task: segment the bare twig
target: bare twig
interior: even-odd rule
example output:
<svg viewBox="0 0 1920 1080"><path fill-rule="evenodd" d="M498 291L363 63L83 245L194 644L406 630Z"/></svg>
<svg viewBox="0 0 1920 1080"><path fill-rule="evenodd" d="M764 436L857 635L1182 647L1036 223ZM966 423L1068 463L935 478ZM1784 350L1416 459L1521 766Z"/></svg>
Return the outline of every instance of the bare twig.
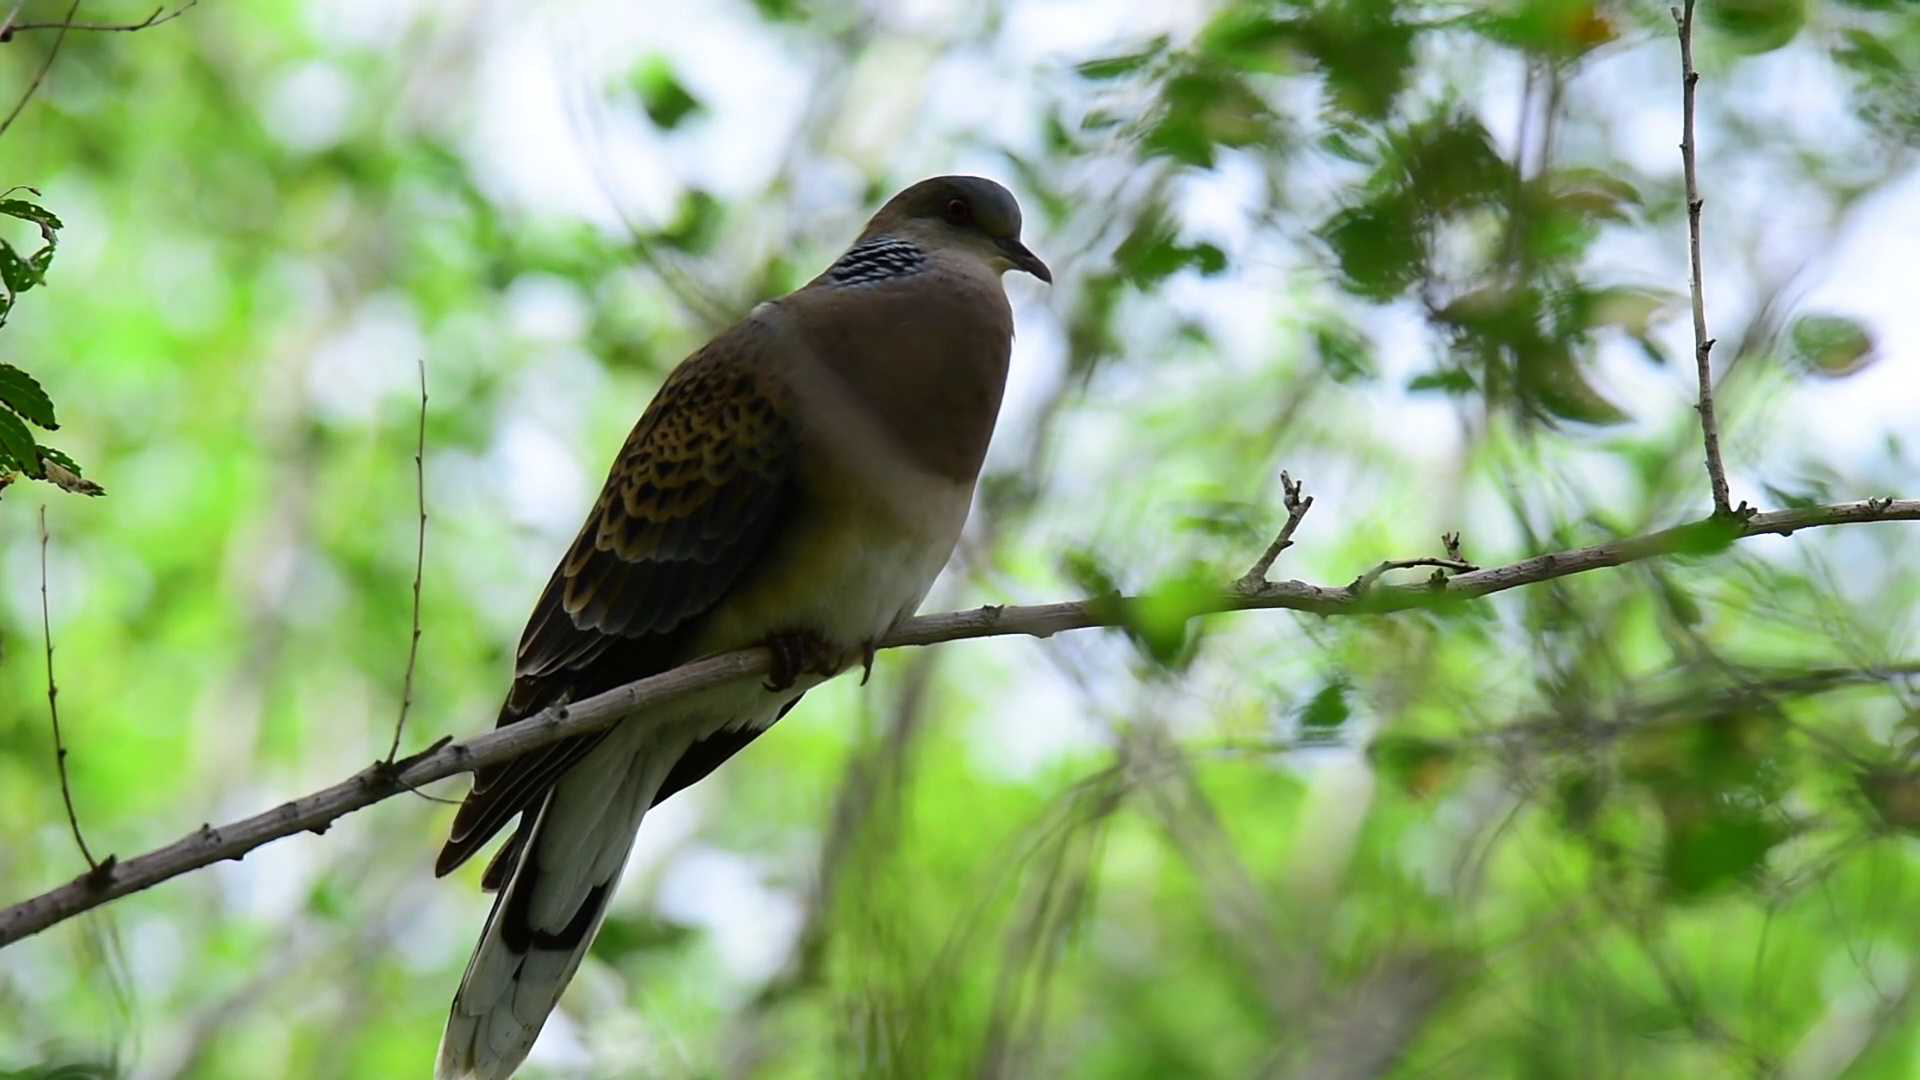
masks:
<svg viewBox="0 0 1920 1080"><path fill-rule="evenodd" d="M423 355L418 361L420 393L417 442L415 455L418 519L415 574L412 585L412 620L410 644L403 682L403 694L388 754L384 760L389 766L395 761L407 716L411 706L418 647L422 633L420 620L424 543L427 521L424 481L424 446L428 398L425 363Z"/></svg>
<svg viewBox="0 0 1920 1080"><path fill-rule="evenodd" d="M617 722L648 723L662 714L651 705L768 672L771 656L758 646L705 658L539 714L469 739L435 745L390 765L380 761L329 787L217 829L209 824L166 846L82 878L0 911L0 948L117 898L221 860L239 859L267 842L303 831L324 831L336 818L420 785L520 756L560 740L604 729ZM1194 616L1246 610L1287 609L1329 616L1373 614L1459 603L1526 585L1681 552L1698 553L1745 538L1836 525L1884 521L1920 521L1920 499L1872 500L1761 513L1742 520L1711 518L1652 533L1529 558L1502 566L1462 573L1432 585L1380 585L1364 592L1297 581L1269 582L1250 594L1227 588L1192 612ZM878 644L882 648L928 645L966 639L1013 635L1045 637L1068 630L1118 625L1130 607L1125 599L1104 598L1021 607L990 607L910 618Z"/></svg>
<svg viewBox="0 0 1920 1080"><path fill-rule="evenodd" d="M163 24L179 17L197 4L199 0L189 0L169 13L164 6L158 7L144 19L136 23L108 24L71 22L71 12L66 20L54 22L24 23L12 23L10 15L7 25L0 27L0 44L9 41L14 33L51 29L96 32L134 32ZM20 5L15 6L16 15Z"/></svg>
<svg viewBox="0 0 1920 1080"><path fill-rule="evenodd" d="M76 843L90 869L90 875L99 873L103 865L92 856L77 820L66 763L67 753L62 737L57 708L57 687L54 674L47 581L47 551L49 540L45 510L43 505L39 514L41 587L43 627L47 673L47 694L58 775L67 817ZM109 856L108 865L113 861Z"/></svg>
<svg viewBox="0 0 1920 1080"><path fill-rule="evenodd" d="M1426 566L1438 568L1428 584L1435 587L1443 587L1447 579L1442 571L1450 570L1459 573L1468 573L1480 570L1478 566L1452 556L1451 551L1448 558L1430 557L1383 561L1357 578L1349 587L1349 591L1357 595L1365 594L1382 575L1392 570Z"/></svg>
<svg viewBox="0 0 1920 1080"><path fill-rule="evenodd" d="M1700 417L1715 517L1752 512L1743 501L1738 511L1733 509L1720 451L1718 426L1714 408L1710 354L1715 341L1707 335L1704 305L1700 231L1703 203L1698 182L1695 125L1695 103L1699 75L1693 64L1692 33L1695 0L1684 0L1684 8L1669 9L1677 25L1683 73L1683 134L1680 146L1683 162L1689 232L1690 285L1699 399L1696 409Z"/></svg>
<svg viewBox="0 0 1920 1080"><path fill-rule="evenodd" d="M4 134L40 87L63 45L69 26L62 25L41 66L36 72L22 95L4 119L0 121L0 136ZM73 0L62 23L70 23L80 4L80 0ZM9 21L14 16L10 12ZM15 25L14 30L20 29Z"/></svg>
<svg viewBox="0 0 1920 1080"><path fill-rule="evenodd" d="M1274 540L1252 566L1234 585L1240 592L1254 592L1266 583L1266 575L1279 555L1292 545L1292 536L1313 503L1313 496L1302 496L1303 481L1294 481L1284 469L1281 476L1287 520Z"/></svg>

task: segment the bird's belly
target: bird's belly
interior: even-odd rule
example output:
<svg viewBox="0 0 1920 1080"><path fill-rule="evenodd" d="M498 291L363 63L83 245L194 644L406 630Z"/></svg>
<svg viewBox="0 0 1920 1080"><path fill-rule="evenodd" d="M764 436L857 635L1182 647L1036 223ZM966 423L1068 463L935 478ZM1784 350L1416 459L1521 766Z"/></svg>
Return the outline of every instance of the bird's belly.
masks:
<svg viewBox="0 0 1920 1080"><path fill-rule="evenodd" d="M941 482L919 488L912 496L885 498L871 489L843 494L799 517L785 535L772 540L773 556L710 614L693 652L702 655L749 646L782 631L812 631L836 646L852 649L878 636L917 608L950 556L967 513L972 485Z"/></svg>

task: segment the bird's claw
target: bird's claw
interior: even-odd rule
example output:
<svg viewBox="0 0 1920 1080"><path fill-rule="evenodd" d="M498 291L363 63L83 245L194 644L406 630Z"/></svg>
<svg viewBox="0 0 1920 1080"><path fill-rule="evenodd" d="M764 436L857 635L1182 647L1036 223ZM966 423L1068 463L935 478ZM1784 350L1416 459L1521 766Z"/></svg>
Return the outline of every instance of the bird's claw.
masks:
<svg viewBox="0 0 1920 1080"><path fill-rule="evenodd" d="M876 640L870 638L862 644L862 653L863 673L860 685L865 686L870 679L877 650Z"/></svg>
<svg viewBox="0 0 1920 1080"><path fill-rule="evenodd" d="M777 632L768 636L762 644L773 654L768 680L763 684L767 690L777 692L791 689L801 674L834 675L844 666L841 653L816 632L802 629Z"/></svg>

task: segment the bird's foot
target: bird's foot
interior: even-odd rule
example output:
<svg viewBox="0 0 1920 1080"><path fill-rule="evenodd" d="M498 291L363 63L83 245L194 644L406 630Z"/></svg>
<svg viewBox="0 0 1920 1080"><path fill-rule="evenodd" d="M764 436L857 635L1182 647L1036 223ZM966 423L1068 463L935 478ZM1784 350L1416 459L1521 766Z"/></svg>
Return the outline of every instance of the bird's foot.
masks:
<svg viewBox="0 0 1920 1080"><path fill-rule="evenodd" d="M876 639L868 638L861 646L863 673L860 685L865 686L870 679L877 650Z"/></svg>
<svg viewBox="0 0 1920 1080"><path fill-rule="evenodd" d="M845 654L812 630L797 629L774 632L761 643L772 652L772 664L765 686L767 690L777 692L790 689L802 674L813 674L828 677L838 673L845 665Z"/></svg>

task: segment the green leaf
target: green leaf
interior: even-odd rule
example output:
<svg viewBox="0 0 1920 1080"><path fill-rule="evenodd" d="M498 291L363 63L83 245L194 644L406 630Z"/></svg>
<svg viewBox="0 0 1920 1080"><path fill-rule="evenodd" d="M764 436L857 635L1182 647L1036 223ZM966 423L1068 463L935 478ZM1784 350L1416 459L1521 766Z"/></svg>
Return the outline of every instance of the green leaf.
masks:
<svg viewBox="0 0 1920 1080"><path fill-rule="evenodd" d="M1334 252L1349 291L1372 300L1387 300L1399 296L1424 276L1427 257L1426 233L1410 202L1391 194L1337 213L1322 226L1319 234Z"/></svg>
<svg viewBox="0 0 1920 1080"><path fill-rule="evenodd" d="M1693 627L1700 625L1703 620L1702 610L1687 590L1668 574L1655 570L1653 574L1664 606L1673 618L1684 626Z"/></svg>
<svg viewBox="0 0 1920 1080"><path fill-rule="evenodd" d="M5 215L32 222L39 226L43 240L50 246L56 242L56 231L64 227L60 219L51 212L36 204L24 200L0 198L0 213Z"/></svg>
<svg viewBox="0 0 1920 1080"><path fill-rule="evenodd" d="M1801 317L1792 324L1787 336L1793 357L1810 374L1830 378L1839 378L1857 373L1874 361L1874 341L1868 330L1856 320L1843 316L1816 314Z"/></svg>
<svg viewBox="0 0 1920 1080"><path fill-rule="evenodd" d="M1663 875L1672 894L1678 898L1695 898L1751 874L1765 859L1770 850L1784 838L1781 829L1752 813L1728 807L1695 820L1670 816L1663 856Z"/></svg>
<svg viewBox="0 0 1920 1080"><path fill-rule="evenodd" d="M1545 353L1523 358L1520 369L1521 381L1530 399L1552 416L1581 423L1600 425L1616 424L1627 419L1627 415L1598 392L1579 369L1572 357L1555 348Z"/></svg>
<svg viewBox="0 0 1920 1080"><path fill-rule="evenodd" d="M1434 793L1450 779L1457 753L1452 747L1434 740L1404 735L1383 735L1372 742L1368 749L1368 757L1374 769L1412 794L1423 797Z"/></svg>
<svg viewBox="0 0 1920 1080"><path fill-rule="evenodd" d="M1227 260L1224 252L1214 244L1204 242L1188 245L1177 242L1176 225L1165 216L1164 210L1154 208L1142 214L1134 229L1115 251L1113 260L1135 286L1145 289L1184 269L1193 268L1206 277L1218 274L1226 268Z"/></svg>
<svg viewBox="0 0 1920 1080"><path fill-rule="evenodd" d="M1274 142L1275 130L1272 113L1264 100L1243 82L1213 69L1198 68L1182 72L1168 79L1162 88L1160 116L1143 139L1143 146L1150 155L1167 156L1196 167L1209 168L1214 164L1217 146L1238 147Z"/></svg>
<svg viewBox="0 0 1920 1080"><path fill-rule="evenodd" d="M660 241L679 250L700 254L710 250L718 236L723 217L723 207L719 200L706 191L696 188L685 193L680 202L673 222L656 234Z"/></svg>
<svg viewBox="0 0 1920 1080"><path fill-rule="evenodd" d="M1492 40L1559 60L1576 57L1617 38L1618 31L1596 0L1522 0L1518 3L1494 5L1494 13L1474 21L1473 25Z"/></svg>
<svg viewBox="0 0 1920 1080"><path fill-rule="evenodd" d="M1330 321L1315 323L1311 332L1316 354L1323 369L1338 383L1360 382L1373 378L1375 373L1372 361L1372 344L1357 328Z"/></svg>
<svg viewBox="0 0 1920 1080"><path fill-rule="evenodd" d="M0 401L11 407L28 421L48 430L58 430L53 403L37 381L25 371L12 365L0 363Z"/></svg>
<svg viewBox="0 0 1920 1080"><path fill-rule="evenodd" d="M1210 609L1220 592L1216 580L1201 568L1195 567L1169 576L1156 583L1127 608L1125 621L1128 633L1152 661L1164 667L1182 668L1193 658L1197 633L1203 628L1194 622L1196 616Z"/></svg>
<svg viewBox="0 0 1920 1080"><path fill-rule="evenodd" d="M1704 0L1698 10L1705 22L1726 36L1737 50L1751 54L1766 52L1787 45L1805 26L1807 15L1806 0Z"/></svg>
<svg viewBox="0 0 1920 1080"><path fill-rule="evenodd" d="M1351 713L1346 696L1350 685L1345 680L1336 678L1319 690L1302 710L1299 717L1299 725L1308 732L1318 731L1325 732L1340 728L1349 720Z"/></svg>
<svg viewBox="0 0 1920 1080"><path fill-rule="evenodd" d="M1409 381L1406 388L1410 391L1438 391L1455 395L1465 394L1474 390L1476 384L1471 374L1462 369L1455 368L1424 373L1415 377Z"/></svg>
<svg viewBox="0 0 1920 1080"><path fill-rule="evenodd" d="M20 256L10 244L0 239L0 283L4 283L6 290L16 294L25 292L43 282L43 269L36 269L35 263Z"/></svg>
<svg viewBox="0 0 1920 1080"><path fill-rule="evenodd" d="M655 55L642 62L631 77L630 83L649 118L661 129L671 130L696 113L703 111L704 106L683 84L665 57Z"/></svg>
<svg viewBox="0 0 1920 1080"><path fill-rule="evenodd" d="M1154 39L1138 52L1090 61L1077 65L1074 71L1083 78L1091 80L1110 80L1130 74L1141 69L1164 53L1169 39L1163 35Z"/></svg>
<svg viewBox="0 0 1920 1080"><path fill-rule="evenodd" d="M1786 508L1793 509L1810 509L1823 504L1825 500L1789 491L1771 484L1762 484L1763 490L1768 493L1769 498Z"/></svg>
<svg viewBox="0 0 1920 1080"><path fill-rule="evenodd" d="M36 443L24 422L10 410L0 408L0 471L17 471L36 479L41 478L43 474Z"/></svg>

